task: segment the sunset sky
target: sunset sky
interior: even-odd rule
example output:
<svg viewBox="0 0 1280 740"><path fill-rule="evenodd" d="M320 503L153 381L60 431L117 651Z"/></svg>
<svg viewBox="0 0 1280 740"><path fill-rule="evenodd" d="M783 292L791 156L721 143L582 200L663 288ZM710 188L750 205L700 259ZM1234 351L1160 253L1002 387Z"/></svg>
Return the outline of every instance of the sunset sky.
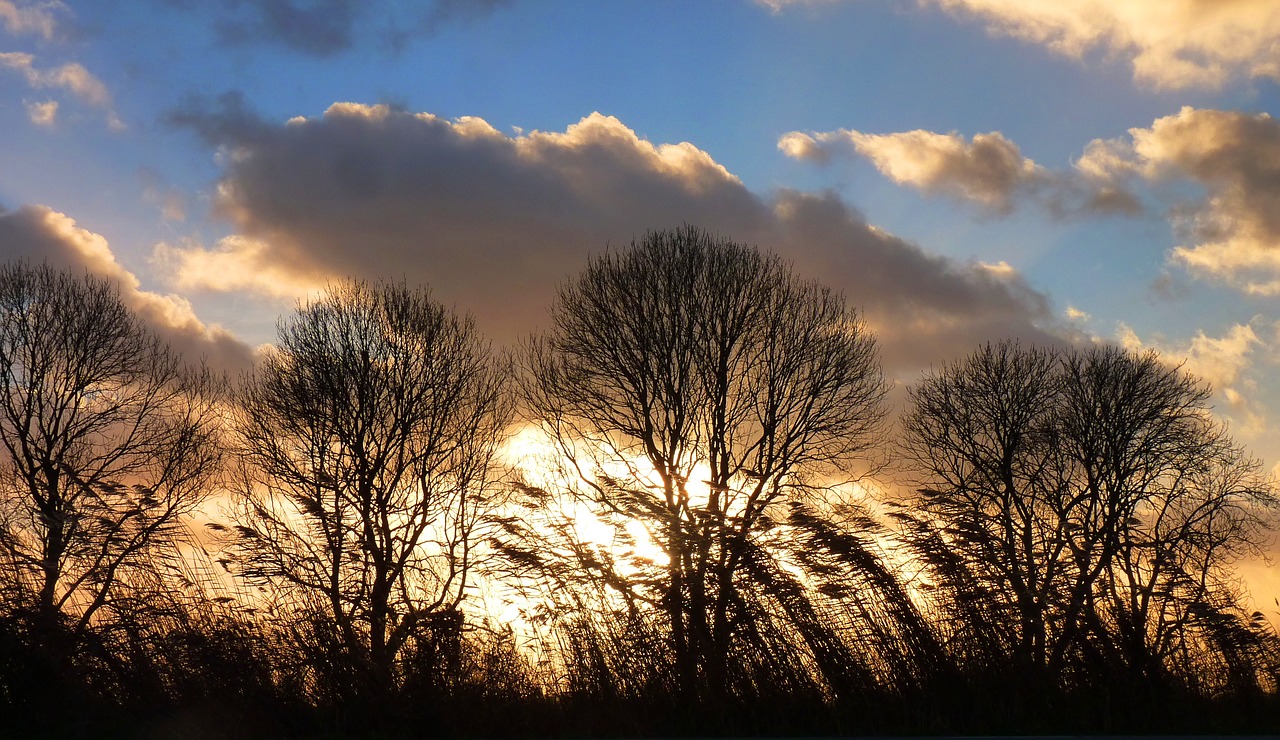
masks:
<svg viewBox="0 0 1280 740"><path fill-rule="evenodd" d="M298 298L346 276L426 283L501 345L541 327L556 285L583 268L587 255L627 244L646 230L690 223L779 253L859 306L880 338L885 369L902 386L985 341L1014 336L1034 343L1106 341L1158 351L1214 384L1216 410L1269 468L1280 463L1280 126L1280 3L1270 0L743 0L672 2L257 0L136 0L116 3L0 0L0 257L42 259L120 279L127 301L181 348L232 371L245 367Z"/></svg>

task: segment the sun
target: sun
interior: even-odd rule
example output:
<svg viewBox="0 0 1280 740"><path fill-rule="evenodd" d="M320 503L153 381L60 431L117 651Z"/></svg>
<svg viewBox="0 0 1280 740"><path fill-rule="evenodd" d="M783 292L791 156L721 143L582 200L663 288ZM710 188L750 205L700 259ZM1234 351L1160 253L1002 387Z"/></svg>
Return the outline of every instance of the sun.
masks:
<svg viewBox="0 0 1280 740"><path fill-rule="evenodd" d="M548 492L554 499L556 512L572 522L575 532L583 543L616 551L615 556L638 556L655 563L667 557L640 520L619 521L571 494L581 486L574 473L575 468L562 449L546 432L534 425L525 424L511 433L501 452L502 461L515 470L525 484ZM616 469L601 471L610 475L621 476L636 471L653 474L652 464L642 457L637 457L628 464L618 464Z"/></svg>

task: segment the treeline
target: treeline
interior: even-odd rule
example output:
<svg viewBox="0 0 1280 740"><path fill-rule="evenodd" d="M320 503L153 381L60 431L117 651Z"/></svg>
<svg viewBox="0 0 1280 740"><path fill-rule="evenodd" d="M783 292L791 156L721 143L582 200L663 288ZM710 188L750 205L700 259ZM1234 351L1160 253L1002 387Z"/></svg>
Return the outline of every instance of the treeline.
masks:
<svg viewBox="0 0 1280 740"><path fill-rule="evenodd" d="M0 734L81 736L786 735L929 733L1272 732L1280 719L1280 639L1264 614L1253 612L1232 566L1271 543L1276 485L1210 414L1208 387L1156 357L1107 347L1047 348L1001 341L927 373L909 389L906 407L891 416L873 333L837 292L796 276L780 258L688 228L650 233L626 250L604 253L558 291L547 331L501 353L424 290L397 284L340 283L281 322L277 340L248 375L228 380L177 356L128 311L109 282L23 262L0 269Z"/></svg>

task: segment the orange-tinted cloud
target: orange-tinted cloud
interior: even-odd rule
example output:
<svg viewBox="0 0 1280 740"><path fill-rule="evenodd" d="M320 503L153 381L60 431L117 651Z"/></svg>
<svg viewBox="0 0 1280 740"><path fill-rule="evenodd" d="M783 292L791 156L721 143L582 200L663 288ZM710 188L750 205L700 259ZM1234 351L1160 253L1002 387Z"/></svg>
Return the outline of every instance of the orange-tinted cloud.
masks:
<svg viewBox="0 0 1280 740"><path fill-rule="evenodd" d="M1280 4L1272 0L1026 0L916 0L921 7L938 7L949 13L981 22L993 33L1010 36L1045 46L1058 53L1078 59L1095 49L1131 60L1135 80L1155 88L1217 87L1236 77L1280 79ZM838 0L757 0L777 12L791 5L828 5Z"/></svg>
<svg viewBox="0 0 1280 740"><path fill-rule="evenodd" d="M70 217L42 206L27 206L14 211L0 210L0 253L7 259L24 259L35 263L46 262L57 268L79 272L83 271L112 280L118 284L122 300L144 320L155 332L188 358L205 357L212 367L235 372L252 365L253 351L224 330L206 325L197 318L188 302L179 296L143 291L136 276L117 262L105 238L80 227Z"/></svg>
<svg viewBox="0 0 1280 740"><path fill-rule="evenodd" d="M1187 180L1204 188L1204 199L1179 204L1171 211L1180 236L1189 242L1172 250L1172 259L1193 273L1227 282L1253 294L1280 295L1280 123L1266 114L1183 108L1177 114L1157 119L1149 128L1131 128L1129 140L1094 141L1078 165L1114 179L1141 178L1151 181Z"/></svg>
<svg viewBox="0 0 1280 740"><path fill-rule="evenodd" d="M1137 199L1109 178L1082 171L1063 173L1049 171L1021 154L1017 145L998 132L980 133L967 140L957 132L943 134L921 130L886 134L871 134L845 129L830 132L810 133L795 131L782 136L777 145L786 156L827 165L838 156L865 156L880 172L897 184L977 204L992 213L1008 214L1019 198L1033 200L1058 217L1086 214L1136 214L1142 209Z"/></svg>
<svg viewBox="0 0 1280 740"><path fill-rule="evenodd" d="M783 191L764 198L753 193L706 152L689 143L652 144L614 118L594 113L561 132L502 133L476 117L451 120L378 106L335 104L321 117L270 125L248 111L234 96L215 106L195 102L172 117L222 149L225 170L218 184L216 209L239 233L211 249L190 245L167 245L160 250L176 285L222 290L249 288L266 292L281 284L296 292L332 277L403 278L432 285L439 299L475 314L483 330L505 342L541 325L558 284L580 271L591 253L623 246L647 230L691 223L783 254L802 272L843 291L852 305L861 307L882 338L890 368L908 372L997 336L1019 336L1031 341L1055 341L1043 326L1052 322L1046 299L1016 276L939 258L872 226L836 196Z"/></svg>

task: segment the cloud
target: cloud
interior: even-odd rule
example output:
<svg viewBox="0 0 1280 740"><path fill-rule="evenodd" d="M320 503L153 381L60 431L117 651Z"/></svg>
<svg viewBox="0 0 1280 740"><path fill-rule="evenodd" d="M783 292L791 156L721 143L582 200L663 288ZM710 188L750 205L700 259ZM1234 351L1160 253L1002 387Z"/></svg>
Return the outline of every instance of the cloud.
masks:
<svg viewBox="0 0 1280 740"><path fill-rule="evenodd" d="M263 140L271 135L272 127L256 115L247 104L242 93L237 90L222 94L213 100L199 96L190 96L166 115L166 121L171 125L191 129L210 146L252 146L253 142Z"/></svg>
<svg viewBox="0 0 1280 740"><path fill-rule="evenodd" d="M992 31L1046 45L1054 51L1078 58L1094 47L1132 58L1135 80L1159 88L1218 87L1235 75L1280 79L1280 6L1270 0L1130 0L1126 2L1094 0L928 0L949 12L979 17Z"/></svg>
<svg viewBox="0 0 1280 740"><path fill-rule="evenodd" d="M28 206L12 211L0 210L0 253L7 259L25 259L35 263L46 262L60 269L84 271L115 281L119 286L122 300L144 320L160 336L189 358L206 357L212 367L231 371L244 369L252 365L252 350L221 328L206 326L197 318L188 302L177 295L164 295L142 290L136 276L117 263L105 238L80 227L70 217L43 206Z"/></svg>
<svg viewBox="0 0 1280 740"><path fill-rule="evenodd" d="M512 4L513 0L435 0L426 18L428 23L439 23L454 20L461 20L477 18L488 14L498 9Z"/></svg>
<svg viewBox="0 0 1280 740"><path fill-rule="evenodd" d="M137 174L142 187L142 200L147 203L158 208L163 218L170 221L181 222L186 220L187 214L187 199L184 194L170 185L155 171L149 168L141 168Z"/></svg>
<svg viewBox="0 0 1280 740"><path fill-rule="evenodd" d="M1012 208L1011 198L1016 191L1033 186L1044 178L1043 168L1021 155L1017 146L997 132L976 135L970 142L955 132L945 135L922 130L878 135L843 129L811 136L798 132L787 134L779 141L779 148L790 156L822 162L830 160L833 149L850 149L870 160L879 171L897 184L910 186L927 193L938 193L980 203L998 212L1007 212Z"/></svg>
<svg viewBox="0 0 1280 740"><path fill-rule="evenodd" d="M35 125L48 128L52 127L56 124L58 108L60 104L56 101L51 100L37 103L26 103L25 107L27 111L29 120Z"/></svg>
<svg viewBox="0 0 1280 740"><path fill-rule="evenodd" d="M269 245L264 242L233 234L219 240L213 250L191 241L174 244L163 242L156 245L153 251L152 264L167 283L177 289L227 292L246 290L276 298L302 298L319 293L332 279L333 275L318 269L307 272L274 263Z"/></svg>
<svg viewBox="0 0 1280 740"><path fill-rule="evenodd" d="M0 68L11 69L23 75L29 86L35 89L59 89L67 91L88 105L106 111L108 125L114 129L122 129L123 125L112 110L111 96L105 85L79 63L68 63L45 69L36 68L34 55L21 52L0 52Z"/></svg>
<svg viewBox="0 0 1280 740"><path fill-rule="evenodd" d="M846 129L819 133L790 132L779 139L778 148L792 158L824 164L840 156L866 156L881 173L899 184L973 203L992 213L1006 214L1022 201L1034 202L1055 216L1138 215L1144 207L1134 192L1134 184L1189 183L1203 190L1203 198L1184 197L1168 209L1174 233L1185 242L1171 251L1170 260L1197 276L1223 281L1254 295L1280 295L1280 132L1280 123L1267 114L1183 108L1176 114L1155 120L1150 128L1130 128L1128 137L1090 141L1071 169L1047 170L1021 154L1017 146L997 132L977 135L968 141L958 133L943 134L921 131L876 135Z"/></svg>
<svg viewBox="0 0 1280 740"><path fill-rule="evenodd" d="M1136 214L1142 209L1135 197L1119 186L1110 176L1101 178L1088 171L1053 173L1021 154L1017 145L998 132L980 133L967 140L957 132L943 134L922 130L885 134L870 134L848 129L818 133L790 132L779 138L778 147L788 157L827 165L839 156L863 156L891 181L931 194L938 194L977 204L993 214L1010 214L1018 198L1030 198L1058 217L1086 214Z"/></svg>
<svg viewBox="0 0 1280 740"><path fill-rule="evenodd" d="M1171 213L1178 234L1194 243L1174 248L1170 259L1197 275L1222 280L1255 295L1280 295L1280 178L1280 123L1266 114L1183 108L1177 114L1157 119L1150 128L1131 128L1129 140L1093 141L1078 166L1115 179L1138 177L1150 181L1188 181L1205 189L1203 201L1180 203Z"/></svg>
<svg viewBox="0 0 1280 740"><path fill-rule="evenodd" d="M1236 427L1240 433L1249 436L1260 436L1267 432L1265 410L1256 397L1258 389L1252 368L1258 349L1267 346L1250 324L1234 324L1220 337L1210 337L1200 330L1189 341L1169 342L1159 339L1144 341L1128 326L1121 322L1117 332L1120 345L1132 351L1156 350L1167 363L1180 364L1186 372L1210 384L1218 398L1225 402L1226 408L1218 412Z"/></svg>
<svg viewBox="0 0 1280 740"><path fill-rule="evenodd" d="M1022 0L916 0L921 7L937 7L953 15L976 19L994 33L1046 46L1054 52L1078 59L1094 49L1130 60L1136 81L1157 88L1217 87L1238 76L1280 80L1280 5L1271 0ZM818 5L814 0L757 0L776 12L790 5Z"/></svg>
<svg viewBox="0 0 1280 740"><path fill-rule="evenodd" d="M0 65L17 71L25 77L29 85L35 88L59 88L67 90L88 104L98 107L107 107L110 103L110 96L105 85L82 66L76 63L70 63L46 70L37 69L34 65L34 57L30 54L19 52L2 52L0 56Z"/></svg>
<svg viewBox="0 0 1280 740"><path fill-rule="evenodd" d="M503 342L541 326L557 285L581 271L589 254L622 246L651 229L692 223L740 241L771 249L794 261L797 270L845 292L852 306L860 306L881 337L890 368L908 372L997 336L1020 336L1029 341L1055 342L1047 301L1012 271L954 263L873 227L835 195L781 191L766 197L754 194L706 152L689 143L652 144L615 118L595 113L560 131L504 135L479 118L444 119L433 115L351 103L333 104L323 116L270 125L249 113L234 96L217 105L194 102L171 118L216 143L224 154L215 207L239 232L214 246L162 245L156 253L175 285L213 290L302 291L333 277L403 278L432 285L439 299L475 314L483 330Z"/></svg>
<svg viewBox="0 0 1280 740"><path fill-rule="evenodd" d="M234 45L269 42L315 56L326 56L352 47L352 29L360 3L355 0L239 0L228 4L228 8L237 12L215 24L221 41Z"/></svg>
<svg viewBox="0 0 1280 740"><path fill-rule="evenodd" d="M56 16L57 11L66 11L66 6L60 2L16 3L12 0L0 0L0 25L11 35L35 34L47 40L53 40L59 33L59 23Z"/></svg>
<svg viewBox="0 0 1280 740"><path fill-rule="evenodd" d="M485 17L502 8L512 5L515 0L435 0L423 13L405 23L392 25L386 37L393 49L398 50L416 36L431 36L443 26L452 23L469 23Z"/></svg>
<svg viewBox="0 0 1280 740"><path fill-rule="evenodd" d="M212 24L221 42L233 46L269 44L316 57L332 56L350 50L366 35L385 42L392 49L399 49L412 38L432 34L442 25L483 17L513 0L438 0L428 3L371 3L366 0L232 0L217 6ZM210 5L192 0L169 0L170 4L205 12Z"/></svg>
<svg viewBox="0 0 1280 740"><path fill-rule="evenodd" d="M756 0L757 3L769 8L775 14L779 13L789 6L808 6L810 7L817 6L836 4L840 0Z"/></svg>

